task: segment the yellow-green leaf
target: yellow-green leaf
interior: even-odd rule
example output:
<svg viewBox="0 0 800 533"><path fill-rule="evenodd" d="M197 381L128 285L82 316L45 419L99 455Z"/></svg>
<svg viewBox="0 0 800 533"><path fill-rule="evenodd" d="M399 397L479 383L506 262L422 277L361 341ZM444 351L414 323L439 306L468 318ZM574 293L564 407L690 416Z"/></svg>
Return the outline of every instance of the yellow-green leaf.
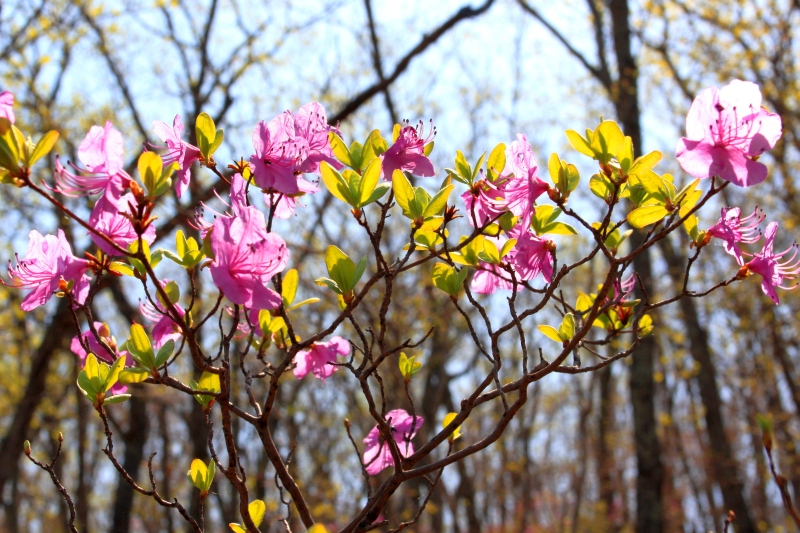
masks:
<svg viewBox="0 0 800 533"><path fill-rule="evenodd" d="M36 145L32 153L28 159L27 166L31 167L40 159L48 154L52 149L58 139L59 135L57 131L51 130L42 137Z"/></svg>
<svg viewBox="0 0 800 533"><path fill-rule="evenodd" d="M333 154L339 161L345 165L352 167L351 155L349 150L343 140L333 132L330 132L328 136L329 141Z"/></svg>
<svg viewBox="0 0 800 533"><path fill-rule="evenodd" d="M350 197L349 186L340 173L337 171L326 162L323 161L320 165L320 174L323 181L330 192L338 199L355 207L354 203Z"/></svg>
<svg viewBox="0 0 800 533"><path fill-rule="evenodd" d="M367 166L360 181L357 201L357 207L362 207L368 204L371 196L379 181L381 172L381 160L378 158L374 158Z"/></svg>
<svg viewBox="0 0 800 533"><path fill-rule="evenodd" d="M567 130L565 133L571 145L579 152L590 157L594 157L595 153L594 152L589 144L588 140L586 139L577 132L573 130Z"/></svg>
<svg viewBox="0 0 800 533"><path fill-rule="evenodd" d="M282 282L282 298L285 306L291 305L295 298L299 281L298 271L295 269L290 269L283 275Z"/></svg>
<svg viewBox="0 0 800 533"><path fill-rule="evenodd" d="M637 208L630 212L626 217L629 224L636 228L642 228L660 221L670 212L664 206L658 205L651 205Z"/></svg>
<svg viewBox="0 0 800 533"><path fill-rule="evenodd" d="M403 172L397 169L393 171L392 180L392 186L397 204L406 212L410 212L410 203L415 197L414 191L410 183Z"/></svg>
<svg viewBox="0 0 800 533"><path fill-rule="evenodd" d="M444 416L442 427L445 428L457 417L457 413L451 412ZM453 432L448 439L451 443L455 440L462 436L461 431L461 426L457 426Z"/></svg>
<svg viewBox="0 0 800 533"><path fill-rule="evenodd" d="M547 325L540 325L536 328L550 339L556 342L561 343L563 342L561 338L557 329L551 326Z"/></svg>

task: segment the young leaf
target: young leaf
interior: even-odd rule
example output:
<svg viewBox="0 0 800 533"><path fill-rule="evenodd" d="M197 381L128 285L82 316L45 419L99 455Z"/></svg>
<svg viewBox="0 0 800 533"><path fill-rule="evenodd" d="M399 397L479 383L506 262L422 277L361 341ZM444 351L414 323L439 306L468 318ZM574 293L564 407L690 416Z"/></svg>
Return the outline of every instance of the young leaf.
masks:
<svg viewBox="0 0 800 533"><path fill-rule="evenodd" d="M445 208L450 193L454 186L451 184L442 189L430 200L425 209L422 216L426 218L434 216L441 215Z"/></svg>
<svg viewBox="0 0 800 533"><path fill-rule="evenodd" d="M212 145L216 139L216 127L214 122L208 113L203 112L197 117L195 126L196 130L196 135L199 149L204 159L208 160L210 156L213 152L211 150Z"/></svg>
<svg viewBox="0 0 800 533"><path fill-rule="evenodd" d="M501 175L506 165L506 158L505 154L506 148L506 144L500 143L491 152L487 161L487 166L489 179L492 180Z"/></svg>
<svg viewBox="0 0 800 533"><path fill-rule="evenodd" d="M368 205L369 201L375 190L380 178L381 170L381 161L379 158L375 158L368 165L364 172L358 188L357 201L357 207L360 208Z"/></svg>
<svg viewBox="0 0 800 533"><path fill-rule="evenodd" d="M444 418L442 425L443 429L447 427L457 416L457 413L453 412L449 412ZM448 437L448 441L451 443L457 439L462 436L461 431L461 427L460 425L455 428L452 434Z"/></svg>
<svg viewBox="0 0 800 533"><path fill-rule="evenodd" d="M282 299L285 307L287 307L291 305L295 298L299 281L298 271L295 269L290 269L283 275L282 282Z"/></svg>
<svg viewBox="0 0 800 533"><path fill-rule="evenodd" d="M28 159L26 166L30 168L40 159L48 154L52 149L58 139L59 135L57 131L51 130L41 138Z"/></svg>
<svg viewBox="0 0 800 533"><path fill-rule="evenodd" d="M410 183L403 172L399 170L394 170L392 178L392 187L397 203L403 210L405 214L410 213L411 203L415 198L415 193Z"/></svg>
<svg viewBox="0 0 800 533"><path fill-rule="evenodd" d="M137 367L132 368L126 368L121 371L118 377L118 382L123 385L127 385L133 383L138 383L144 381L151 375L149 371L143 368Z"/></svg>
<svg viewBox="0 0 800 533"><path fill-rule="evenodd" d="M558 330L552 326L546 325L540 325L536 328L550 339L556 342L561 343L563 342L560 335Z"/></svg>
<svg viewBox="0 0 800 533"><path fill-rule="evenodd" d="M352 168L352 162L350 152L343 140L333 132L329 132L328 137L333 154L341 163Z"/></svg>
<svg viewBox="0 0 800 533"><path fill-rule="evenodd" d="M320 165L320 173L322 180L330 192L338 199L355 207L355 202L350 193L349 184L344 179L341 174L327 163L323 161Z"/></svg>
<svg viewBox="0 0 800 533"><path fill-rule="evenodd" d="M629 224L635 228L641 228L660 221L670 213L664 206L658 205L649 205L641 207L635 209L628 214L626 218Z"/></svg>

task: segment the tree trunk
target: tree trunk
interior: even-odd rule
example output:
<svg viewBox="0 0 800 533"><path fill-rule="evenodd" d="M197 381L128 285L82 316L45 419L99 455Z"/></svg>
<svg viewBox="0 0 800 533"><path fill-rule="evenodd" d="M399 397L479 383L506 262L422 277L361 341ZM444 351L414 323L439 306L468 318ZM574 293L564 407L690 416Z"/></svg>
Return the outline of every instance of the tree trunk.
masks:
<svg viewBox="0 0 800 533"><path fill-rule="evenodd" d="M134 394L129 401L129 425L128 430L123 437L125 446L123 462L123 467L135 481L138 477L139 468L144 458L144 447L147 440L149 425L146 409L146 402ZM130 529L130 519L134 493L133 488L125 479L119 476L116 494L111 532L116 533L128 533Z"/></svg>

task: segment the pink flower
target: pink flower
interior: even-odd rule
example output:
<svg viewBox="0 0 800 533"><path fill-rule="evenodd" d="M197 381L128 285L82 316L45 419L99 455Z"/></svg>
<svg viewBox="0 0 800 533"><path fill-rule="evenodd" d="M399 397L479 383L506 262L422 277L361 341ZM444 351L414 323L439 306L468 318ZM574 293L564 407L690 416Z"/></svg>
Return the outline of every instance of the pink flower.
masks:
<svg viewBox="0 0 800 533"><path fill-rule="evenodd" d="M315 184L304 179L298 176L297 181L299 192L291 196L284 194L273 192L264 193L264 201L267 206L271 208L274 202L276 205L274 215L281 219L287 219L294 215L296 207L298 204L297 198L307 194L312 194L320 190ZM305 204L299 204L302 206Z"/></svg>
<svg viewBox="0 0 800 533"><path fill-rule="evenodd" d="M154 121L152 125L154 131L159 138L166 143L167 153L163 159L163 162L165 167L177 161L180 166L177 174L176 189L176 194L177 198L181 198L182 193L187 189L190 180L192 164L200 158L200 150L196 147L182 140L184 130L184 126L180 118L180 115L176 115L174 119L172 129L166 123L159 121Z"/></svg>
<svg viewBox="0 0 800 533"><path fill-rule="evenodd" d="M686 120L687 136L678 142L676 156L683 169L696 178L718 176L739 186L745 187L765 181L768 167L756 161L762 153L773 147L781 136L782 128L780 117L761 108L761 92L755 83L735 80L721 89L709 88L701 92L693 102Z"/></svg>
<svg viewBox="0 0 800 533"><path fill-rule="evenodd" d="M421 120L416 128L409 126L406 120L397 139L382 155L382 172L384 179L391 180L394 170L406 171L419 176L427 177L435 174L433 165L429 158L424 155L425 146L431 142L437 133L433 126L428 136L423 139L424 124Z"/></svg>
<svg viewBox="0 0 800 533"><path fill-rule="evenodd" d="M737 207L725 207L721 209L721 219L706 231L709 236L716 237L724 241L724 247L726 252L737 258L737 261L742 262L742 252L737 245L738 242L749 243L753 243L759 240L761 235L757 227L767 216L757 206L753 213L744 219L740 219L741 210Z"/></svg>
<svg viewBox="0 0 800 533"><path fill-rule="evenodd" d="M28 248L25 258L20 260L17 255L17 265L14 269L9 261L9 276L11 280L10 286L34 289L22 300L21 307L23 311L30 311L46 303L59 287L59 283L62 279L67 282L74 282L72 289L73 296L77 302L82 304L88 295L89 287L89 279L86 273L88 262L72 255L72 251L63 231L59 229L57 236L49 235L43 236L36 230L30 231Z"/></svg>
<svg viewBox="0 0 800 533"><path fill-rule="evenodd" d="M507 151L508 168L513 174L513 178L505 178L505 182L501 184L500 188L503 192L510 211L521 219L519 223L526 229L529 225L535 210L534 204L537 198L548 190L548 185L538 177L538 168L535 156L524 134L517 134L517 140L513 142Z"/></svg>
<svg viewBox="0 0 800 533"><path fill-rule="evenodd" d="M294 117L288 110L267 123L260 122L253 133L252 140L256 152L250 159L254 182L262 189L266 191L272 190L289 195L293 195L299 191L295 172L299 162L304 160L308 152L308 141L295 136L295 124Z"/></svg>
<svg viewBox="0 0 800 533"><path fill-rule="evenodd" d="M294 116L295 136L303 139L307 142L308 150L306 157L298 167L299 171L303 173L318 173L320 164L323 160L338 170L344 167L334 156L328 138L329 132L338 130L328 125L324 107L317 102L311 102L301 107Z"/></svg>
<svg viewBox="0 0 800 533"><path fill-rule="evenodd" d="M471 189L462 194L461 197L465 204L467 213L466 217L468 221L473 227L482 225L497 218L509 209L504 196L504 192L491 182L485 179L480 179L473 184Z"/></svg>
<svg viewBox="0 0 800 533"><path fill-rule="evenodd" d="M124 161L123 139L120 132L114 128L111 122L106 122L105 127L93 126L78 147L78 157L85 168L81 168L71 163L67 163L75 172L69 170L61 164L57 156L55 177L56 189L67 196L82 196L103 192L119 197L130 182L130 177L123 171Z"/></svg>
<svg viewBox="0 0 800 533"><path fill-rule="evenodd" d="M4 91L0 93L0 118L6 118L11 124L15 124L15 114L13 109L14 101L15 101L13 93L9 91Z"/></svg>
<svg viewBox="0 0 800 533"><path fill-rule="evenodd" d="M264 215L254 207L245 207L238 216L218 218L214 223L211 235L211 246L215 257L210 266L211 275L215 284L231 302L253 309L276 309L281 303L281 296L267 286L273 275L284 270L288 257L288 250L284 241L277 234L266 232L266 221Z"/></svg>
<svg viewBox="0 0 800 533"><path fill-rule="evenodd" d="M154 307L152 303L148 301L140 301L139 307L141 315L149 321L155 323L152 332L153 346L156 351L170 340L176 343L181 339L183 335L179 327L169 315L161 302L157 297L156 301L158 308ZM185 317L185 311L178 305L174 305L173 307L181 317ZM166 286L170 281L165 279L160 281L162 286Z"/></svg>
<svg viewBox="0 0 800 533"><path fill-rule="evenodd" d="M414 453L414 448L410 441L414 437L425 420L419 416L410 416L404 409L396 409L387 413L385 419L391 427L392 438L398 446L400 457L408 457ZM368 475L376 475L385 468L395 465L389 447L381 435L377 424L362 441L366 444L363 460Z"/></svg>
<svg viewBox="0 0 800 533"><path fill-rule="evenodd" d="M745 271L754 272L762 277L762 289L765 294L770 297L775 304L779 304L779 299L775 290L777 288L788 290L794 289L797 285L789 286L783 286L784 279L795 279L800 272L800 260L796 260L798 255L798 246L797 242L782 252L775 254L773 250L774 239L778 226L778 222L772 222L765 228L765 242L762 251L754 255L751 261L743 265ZM782 262L778 261L790 252L794 252L789 259Z"/></svg>
<svg viewBox="0 0 800 533"><path fill-rule="evenodd" d="M333 336L329 342L318 343L314 343L310 349L299 352L294 358L295 366L292 373L299 379L301 379L310 372L316 377L324 381L327 378L331 376L337 367L330 363L336 361L338 356L348 355L350 352L350 345L346 340L339 336Z"/></svg>
<svg viewBox="0 0 800 533"><path fill-rule="evenodd" d="M113 359L107 349L95 336L90 329L73 338L70 344L70 350L84 362L88 354L81 341L81 338L88 344L90 352L94 354L97 359L109 364L113 364L116 359L120 357L125 357L125 367L133 366L133 359L129 352L125 351L118 351L116 347L116 340L112 337L108 326L104 323L98 322L94 322L94 327L98 334L112 350L117 355ZM127 392L127 386L117 383L111 389L112 395L121 394Z"/></svg>
<svg viewBox="0 0 800 533"><path fill-rule="evenodd" d="M106 235L124 250L133 242L138 240L138 236L129 218L132 213L131 206L136 206L136 200L132 193L128 193L116 199L113 194L104 194L96 203L90 215L89 222L97 231ZM91 237L94 243L107 254L112 256L120 254L106 240L91 232ZM154 224L149 224L143 235L143 240L150 244L155 240L156 233Z"/></svg>
<svg viewBox="0 0 800 533"><path fill-rule="evenodd" d="M472 279L470 286L473 292L480 294L493 294L497 289L511 290L513 287L510 274L496 265L489 263L481 262L477 270Z"/></svg>
<svg viewBox="0 0 800 533"><path fill-rule="evenodd" d="M540 272L547 283L552 280L554 260L553 256L554 242L539 237L530 231L523 231L513 250L506 256L517 274L520 280L533 280Z"/></svg>

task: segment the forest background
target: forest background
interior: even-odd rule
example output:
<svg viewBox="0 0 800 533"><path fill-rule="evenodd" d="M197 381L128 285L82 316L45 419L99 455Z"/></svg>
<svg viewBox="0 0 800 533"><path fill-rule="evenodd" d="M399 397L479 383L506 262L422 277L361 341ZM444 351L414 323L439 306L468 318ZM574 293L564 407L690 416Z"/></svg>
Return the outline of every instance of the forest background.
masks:
<svg viewBox="0 0 800 533"><path fill-rule="evenodd" d="M756 197L731 186L724 191L726 205L766 209L791 235L799 220L800 113L797 68L800 1L678 1L576 0L558 3L519 0L382 2L369 0L252 2L245 0L98 1L22 0L0 2L0 87L16 93L18 118L31 131L59 130L62 137L55 151L74 160L77 144L91 125L110 120L124 133L129 153L154 136L149 124L180 114L188 125L204 110L226 131L227 151L216 154L219 161L250 156L253 125L309 101L320 100L346 136L364 137L373 126L388 132L399 120L433 119L439 133L432 158L440 174L460 148L470 161L519 132L526 133L542 166L551 152L570 153L563 130L593 127L604 117L616 119L640 152L660 149L666 156L661 168L682 176L672 155L691 100L700 89L739 78L760 84L766 106L783 117L783 139L764 159L772 171ZM729 509L736 512L735 531L792 530L766 463L756 416L772 415L779 466L800 504L800 339L798 294L786 292L776 308L751 279L699 300L683 299L677 311L654 316L658 332L630 359L586 375L556 375L531 387L531 399L498 443L448 469L416 531L721 531ZM177 518L148 499L134 496L100 452L102 428L75 384L80 361L67 349L75 330L61 301L26 315L19 310L20 291L2 287L0 323L0 532L60 531L67 512L44 473L24 460L22 442L28 438L41 453L51 453L59 431L64 434L64 454L56 468L76 501L79 531L149 532L185 530ZM332 443L292 464L292 473L312 496L315 516L332 525L353 509L347 472L358 465L341 427L345 415L365 433L371 425L333 376L322 389L300 381L280 401L299 408L282 419L277 441L287 450L296 442ZM192 457L207 457L204 419L190 398L134 386L133 399L114 410L119 452L128 471L143 476L152 451L161 491L189 501L192 488L185 475ZM433 421L442 405L453 411L473 379L474 354L459 350L460 325L430 303L432 291L426 279L408 290L406 314L393 317L399 331L414 324L438 325L436 337L419 354L425 365L414 384L422 416ZM326 243L351 241L344 213L332 209L329 194L311 196L298 217L282 223L296 269L319 270ZM36 199L6 188L0 234L8 258L25 247L28 228L54 231L60 217ZM255 472L255 494L269 504L263 530L280 531L278 494L265 458L242 430L239 444ZM669 267L685 263L686 240L661 241L647 259L653 291L667 293L682 274ZM213 182L201 176L158 222L160 239L186 224L195 202L212 199ZM137 297L126 292L124 283L109 283L98 316L107 321L140 320ZM238 518L233 492L221 488L206 506L207 525L216 532ZM694 271L696 284L732 275L736 267L716 245ZM393 503L388 512L402 518L418 494L412 491ZM301 286L301 297L323 296L320 287ZM88 245L82 231L74 230L73 250ZM535 329L527 335L531 346L548 342ZM309 321L321 321L327 307L308 312ZM598 280L587 280L581 290L592 291Z"/></svg>

